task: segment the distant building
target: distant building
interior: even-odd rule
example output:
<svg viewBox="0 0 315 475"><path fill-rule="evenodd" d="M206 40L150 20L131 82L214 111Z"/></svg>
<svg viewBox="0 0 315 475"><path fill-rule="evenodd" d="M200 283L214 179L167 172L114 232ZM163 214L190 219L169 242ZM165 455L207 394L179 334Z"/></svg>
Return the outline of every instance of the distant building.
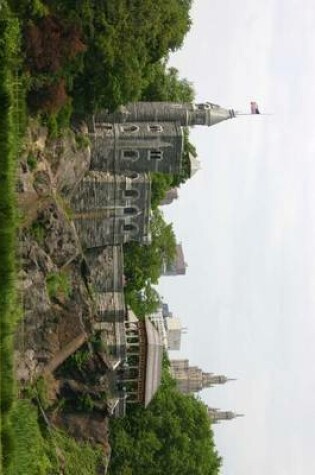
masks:
<svg viewBox="0 0 315 475"><path fill-rule="evenodd" d="M205 388L210 387L214 385L224 384L228 381L232 380L223 375L216 375L212 373L206 373L196 366L189 366L189 359L180 359L178 360L171 360L171 374L176 381L177 387L179 391L186 394L189 393L195 393L200 391Z"/></svg>
<svg viewBox="0 0 315 475"><path fill-rule="evenodd" d="M163 342L164 348L167 349L168 347L168 336L166 328L165 319L163 313L163 305L161 305L157 310L149 315L149 318L158 331Z"/></svg>
<svg viewBox="0 0 315 475"><path fill-rule="evenodd" d="M165 320L166 326L167 340L168 344L167 346L168 350L177 351L179 351L181 347L181 339L183 331L181 320L178 318L173 317L171 318L166 318Z"/></svg>
<svg viewBox="0 0 315 475"><path fill-rule="evenodd" d="M162 202L159 204L163 205L161 206L171 204L173 201L178 199L178 189L174 187L167 191L167 192Z"/></svg>
<svg viewBox="0 0 315 475"><path fill-rule="evenodd" d="M231 411L222 411L218 409L208 407L208 414L211 421L214 424L220 423L222 421L227 420L231 420L238 417L242 417L245 415L241 414L237 414Z"/></svg>
<svg viewBox="0 0 315 475"><path fill-rule="evenodd" d="M173 317L173 314L169 310L168 305L163 303L157 310L149 315L150 321L154 324L158 331L163 341L164 347L167 350L172 350L176 351L180 350L181 344L181 336L183 332L183 328L180 319Z"/></svg>
<svg viewBox="0 0 315 475"><path fill-rule="evenodd" d="M163 270L163 275L168 276L186 275L187 262L186 264L185 260L182 245L183 244L177 244L176 247L176 255L174 261L170 264L166 265L165 263Z"/></svg>

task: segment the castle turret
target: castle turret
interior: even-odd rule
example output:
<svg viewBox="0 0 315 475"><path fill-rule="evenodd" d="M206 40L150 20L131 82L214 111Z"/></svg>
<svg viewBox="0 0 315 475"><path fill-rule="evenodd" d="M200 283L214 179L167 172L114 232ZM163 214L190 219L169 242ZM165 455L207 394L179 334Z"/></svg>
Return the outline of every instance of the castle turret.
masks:
<svg viewBox="0 0 315 475"><path fill-rule="evenodd" d="M135 102L120 107L113 113L102 111L96 114L90 124L91 156L90 170L108 172L116 174L123 174L127 171L144 172L155 172L171 174L178 174L181 170L181 164L184 147L183 127L188 127L198 125L210 126L235 117L234 109L225 109L215 104L208 102L199 104L167 102Z"/></svg>
<svg viewBox="0 0 315 475"><path fill-rule="evenodd" d="M197 125L202 125L211 126L221 122L235 117L235 113L233 109L225 109L216 104L208 102L195 104L189 103L159 102L137 102L135 103L130 103L125 106L121 106L116 112L109 114L105 112L101 112L95 116L95 124L102 122L119 123L147 122L147 124L161 122L176 122L183 126L187 127Z"/></svg>

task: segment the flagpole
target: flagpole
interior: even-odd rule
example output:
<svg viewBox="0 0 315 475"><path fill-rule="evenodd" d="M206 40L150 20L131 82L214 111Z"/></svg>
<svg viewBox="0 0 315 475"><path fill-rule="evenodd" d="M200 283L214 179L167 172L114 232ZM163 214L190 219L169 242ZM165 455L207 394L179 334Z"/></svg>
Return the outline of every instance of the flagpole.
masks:
<svg viewBox="0 0 315 475"><path fill-rule="evenodd" d="M260 116L258 115L263 116L270 116L275 114L272 113L261 113L257 114L249 113L237 112L236 110L235 115L238 116Z"/></svg>

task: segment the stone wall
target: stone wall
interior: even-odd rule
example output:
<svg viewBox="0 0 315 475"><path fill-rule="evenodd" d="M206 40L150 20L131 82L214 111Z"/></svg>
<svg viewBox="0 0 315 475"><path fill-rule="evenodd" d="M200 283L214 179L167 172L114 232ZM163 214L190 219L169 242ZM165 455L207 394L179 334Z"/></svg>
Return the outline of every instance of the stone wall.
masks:
<svg viewBox="0 0 315 475"><path fill-rule="evenodd" d="M85 258L88 265L88 276L89 282L94 292L113 292L122 291L124 287L124 274L123 251L122 246L108 246L103 249L101 248L97 248L89 250L85 253Z"/></svg>
<svg viewBox="0 0 315 475"><path fill-rule="evenodd" d="M150 238L149 225L151 198L151 185L150 178L145 174L134 174L129 176L113 175L103 172L92 171L87 174L78 187L71 201L75 226L83 246L87 249L112 245L122 244L133 240L144 243L148 242Z"/></svg>
<svg viewBox="0 0 315 475"><path fill-rule="evenodd" d="M183 135L182 128L178 122L163 122L159 123L149 122L129 122L125 124L111 124L107 122L95 122L95 127L90 136L92 148L91 155L91 164L90 169L95 170L108 171L112 173L123 173L127 171L171 173L176 174L180 172L183 149Z"/></svg>

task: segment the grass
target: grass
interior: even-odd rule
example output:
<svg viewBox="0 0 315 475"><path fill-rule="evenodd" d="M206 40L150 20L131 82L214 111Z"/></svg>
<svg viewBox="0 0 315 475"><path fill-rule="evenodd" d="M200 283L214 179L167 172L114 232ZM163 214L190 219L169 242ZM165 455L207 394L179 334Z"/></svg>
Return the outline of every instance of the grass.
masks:
<svg viewBox="0 0 315 475"><path fill-rule="evenodd" d="M52 272L47 275L46 279L46 283L49 297L52 299L61 296L68 298L71 294L71 283L68 274L62 271L58 272Z"/></svg>
<svg viewBox="0 0 315 475"><path fill-rule="evenodd" d="M27 164L30 170L30 171L34 171L34 169L35 169L37 165L37 161L35 157L31 154L27 157Z"/></svg>
<svg viewBox="0 0 315 475"><path fill-rule="evenodd" d="M15 283L16 272L15 267L16 227L17 218L14 191L15 185L15 176L17 156L21 131L20 110L18 91L19 86L17 76L20 33L18 21L11 14L6 2L1 2L0 21L0 158L0 297L0 412L1 419L0 473L6 471L14 457L14 440L10 419L10 413L15 397L15 387L13 373L13 335L18 315L16 302Z"/></svg>
<svg viewBox="0 0 315 475"><path fill-rule="evenodd" d="M62 453L65 460L65 466L64 475L94 475L98 473L105 473L99 469L104 464L105 458L101 448L93 448L89 443L77 443L74 439L69 437L61 431L54 431L52 437L52 441L55 447L57 446L59 450Z"/></svg>
<svg viewBox="0 0 315 475"><path fill-rule="evenodd" d="M87 148L90 144L90 140L88 136L82 133L78 133L75 135L75 139L78 150L81 150Z"/></svg>
<svg viewBox="0 0 315 475"><path fill-rule="evenodd" d="M47 454L47 444L42 435L38 421L38 412L36 407L26 400L20 400L15 405L12 411L11 421L14 432L14 437L16 448L14 457L7 473L9 475L42 475L52 473L53 466Z"/></svg>
<svg viewBox="0 0 315 475"><path fill-rule="evenodd" d="M86 443L79 443L59 430L52 429L48 431L47 427L40 424L38 418L38 409L30 401L24 400L19 400L14 406L11 419L14 430L16 449L16 454L6 475L54 475L58 473L63 473L66 475L95 475L104 461L104 456L101 448L95 448Z"/></svg>
<svg viewBox="0 0 315 475"><path fill-rule="evenodd" d="M34 221L31 226L30 228L30 232L33 238L41 245L44 243L45 233L45 227L38 221Z"/></svg>

